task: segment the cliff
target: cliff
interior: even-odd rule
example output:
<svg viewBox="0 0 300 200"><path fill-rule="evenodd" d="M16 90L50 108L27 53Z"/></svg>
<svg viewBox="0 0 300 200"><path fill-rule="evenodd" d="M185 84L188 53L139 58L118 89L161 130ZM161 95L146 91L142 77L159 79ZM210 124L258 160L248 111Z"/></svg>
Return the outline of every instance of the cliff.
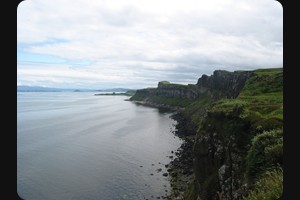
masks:
<svg viewBox="0 0 300 200"><path fill-rule="evenodd" d="M212 99L229 98L236 98L240 91L243 87L245 83L253 74L253 72L244 71L238 72L230 72L222 70L216 70L212 76L203 75L198 81L195 85L191 84L187 85L174 84L167 81L163 81L159 82L157 88L149 88L138 90L137 89L136 94L129 100L143 102L151 104L157 104L173 106L179 106L183 107L188 105L193 102L207 96Z"/></svg>
<svg viewBox="0 0 300 200"><path fill-rule="evenodd" d="M223 94L223 96L227 97L228 98L236 98L240 92L243 87L245 83L253 74L253 72L247 71L242 71L230 72L223 70L215 70L212 76L202 75L202 77L198 80L197 84L201 89L201 91L212 90L216 90Z"/></svg>
<svg viewBox="0 0 300 200"><path fill-rule="evenodd" d="M278 69L263 69L259 70L230 72L217 70L211 76L203 75L195 85L182 85L172 84L166 81L160 82L157 88L138 90L131 100L135 100L164 105L185 107L181 114L182 119L177 126L189 133L186 135L194 135L193 149L189 156L192 156L194 177L184 189L184 199L199 199L206 200L221 199L225 200L248 199L276 199L282 195L282 188L283 172L282 167L283 159L283 71L281 67Z"/></svg>
<svg viewBox="0 0 300 200"><path fill-rule="evenodd" d="M207 111L201 114L196 110L201 110L200 106L191 105L186 109L185 114L191 118L196 127L196 134L194 148L194 160L195 182L197 184L192 185L195 196L190 198L195 200L197 195L204 199L217 199L218 193L223 200L236 199L277 199L280 194L276 191L282 191L282 181L274 183L266 178L266 174L275 173L274 177L282 177L283 141L283 73L282 69L266 69L264 70L255 70L246 81L243 87L236 91L237 87L233 87L232 93L226 93L233 95L234 99L222 99L213 103L206 105ZM222 85L215 85L220 89L228 88L234 75L227 79L223 76L224 80ZM263 181L270 181L262 188L260 188ZM267 191L272 191L269 195ZM208 79L213 79L213 76Z"/></svg>

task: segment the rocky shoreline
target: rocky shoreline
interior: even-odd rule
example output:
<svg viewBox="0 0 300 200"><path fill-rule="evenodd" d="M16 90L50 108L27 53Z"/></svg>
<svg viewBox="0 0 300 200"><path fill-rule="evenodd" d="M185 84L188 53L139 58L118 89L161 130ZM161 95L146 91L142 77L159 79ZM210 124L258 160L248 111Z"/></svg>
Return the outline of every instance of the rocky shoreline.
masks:
<svg viewBox="0 0 300 200"><path fill-rule="evenodd" d="M175 135L183 140L183 142L179 148L174 153L174 159L166 166L169 174L171 189L172 187L171 194L166 199L179 200L184 199L184 193L187 189L190 182L194 180L193 163L193 150L195 135L191 131L186 129L185 124L185 119L179 112L171 116L173 119L177 121L176 129L174 132Z"/></svg>
<svg viewBox="0 0 300 200"><path fill-rule="evenodd" d="M168 171L163 173L163 176L168 177L170 182L171 190L169 194L161 197L157 197L157 199L180 200L184 200L184 193L187 189L190 182L194 180L193 161L193 149L195 137L195 130L187 124L187 120L181 112L184 108L177 106L173 106L162 104L155 103L150 101L141 101L131 100L127 99L139 105L147 106L151 107L155 107L159 109L165 109L175 112L170 117L178 123L175 126L176 129L172 132L175 136L180 138L183 141L180 147L176 151L171 151L171 155L167 156L172 160L167 164L165 164L165 169ZM160 172L161 169L157 169L157 172Z"/></svg>
<svg viewBox="0 0 300 200"><path fill-rule="evenodd" d="M170 162L167 167L168 168L167 170L169 174L171 187L172 188L171 193L167 198L168 199L184 199L184 192L186 191L189 184L194 178L193 165L192 153L192 149L194 142L194 137L192 136L188 136L184 138L184 141L180 148L175 152L176 158Z"/></svg>
<svg viewBox="0 0 300 200"><path fill-rule="evenodd" d="M183 107L177 106L171 106L166 104L162 104L156 103L149 101L141 101L126 99L126 101L130 101L134 103L139 105L148 106L152 107L159 108L167 109L173 111L180 111L184 109Z"/></svg>
<svg viewBox="0 0 300 200"><path fill-rule="evenodd" d="M163 199L223 199L229 200L246 198L251 199L277 199L283 195L283 119L283 98L282 94L283 86L283 73L282 68L271 68L269 69L258 69L251 71L238 71L230 72L223 70L215 70L212 76L202 75L196 85L184 85L172 84L167 81L160 81L157 88L148 88L137 90L131 100L135 100L159 107L163 105L164 107L183 106L183 112L179 112L172 118L178 122L174 134L183 140L182 146L177 150L173 150L172 154L167 156L172 160L168 164L166 170L166 176L170 180L171 188ZM263 174L272 174L279 179L273 179Z"/></svg>

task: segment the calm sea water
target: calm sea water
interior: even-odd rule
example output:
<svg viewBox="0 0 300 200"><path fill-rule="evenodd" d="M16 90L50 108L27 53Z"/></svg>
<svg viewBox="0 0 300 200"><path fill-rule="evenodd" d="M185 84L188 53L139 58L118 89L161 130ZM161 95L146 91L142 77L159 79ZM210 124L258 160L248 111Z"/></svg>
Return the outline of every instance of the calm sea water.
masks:
<svg viewBox="0 0 300 200"><path fill-rule="evenodd" d="M180 146L181 142L172 132L175 122L170 117L171 113L161 111L156 108L152 108L139 105L124 100L129 97L121 96L94 96L94 93L82 92L17 92L17 190L19 195L27 200L51 200L86 199L96 200L133 199L156 199L156 197L164 195L170 191L168 177L161 176L166 170L164 165L170 162L169 155ZM163 170L157 173L158 168Z"/></svg>

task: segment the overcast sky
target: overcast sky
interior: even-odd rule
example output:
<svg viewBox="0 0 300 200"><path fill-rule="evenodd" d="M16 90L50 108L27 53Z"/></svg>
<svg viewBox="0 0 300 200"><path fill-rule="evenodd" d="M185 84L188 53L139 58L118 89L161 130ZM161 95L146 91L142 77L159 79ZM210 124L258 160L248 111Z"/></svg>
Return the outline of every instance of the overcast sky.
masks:
<svg viewBox="0 0 300 200"><path fill-rule="evenodd" d="M116 87L139 88L156 86L158 81L165 80L176 83L189 84L195 84L202 74L211 75L215 69L224 69L229 71L240 70L250 70L260 68L283 67L283 10L281 4L274 0L25 0L18 6L17 15L17 84L64 88L109 88Z"/></svg>

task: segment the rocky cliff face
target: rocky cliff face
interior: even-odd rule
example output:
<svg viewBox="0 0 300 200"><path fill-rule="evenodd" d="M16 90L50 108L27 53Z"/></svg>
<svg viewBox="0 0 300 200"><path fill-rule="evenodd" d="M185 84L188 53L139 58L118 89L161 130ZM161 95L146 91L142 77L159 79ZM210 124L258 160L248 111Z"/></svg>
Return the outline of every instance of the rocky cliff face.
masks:
<svg viewBox="0 0 300 200"><path fill-rule="evenodd" d="M245 166L244 159L247 154L247 145L250 143L251 135L249 127L249 122L241 119L240 115L245 111L243 106L238 106L235 108L225 113L225 112L217 110L210 110L207 114L202 123L202 128L198 131L194 148L195 157L194 161L195 175L197 182L200 186L199 193L202 199L216 199L218 191L222 195L222 199L227 200L241 199L241 193L242 185L244 166Z"/></svg>
<svg viewBox="0 0 300 200"><path fill-rule="evenodd" d="M215 70L212 76L202 75L202 77L198 79L197 86L203 89L202 90L202 91L206 89L209 90L216 90L221 92L225 97L230 98L236 98L240 92L244 85L247 79L248 80L253 74L253 72L249 72L245 71L241 72L230 72L222 70Z"/></svg>
<svg viewBox="0 0 300 200"><path fill-rule="evenodd" d="M161 82L159 82L158 85L156 92L157 97L158 96L169 97L180 98L195 99L198 97L200 92L198 87L195 85L188 85L170 84L164 84Z"/></svg>
<svg viewBox="0 0 300 200"><path fill-rule="evenodd" d="M191 183L185 193L184 199L193 200L239 200L248 195L251 188L260 187L254 184L261 176L271 168L282 166L282 135L274 133L282 132L283 120L283 99L282 95L283 85L282 80L283 74L282 69L266 69L250 71L229 72L217 69L211 76L203 75L198 81L196 85L183 85L171 84L165 81L159 83L157 88L138 90L131 100L154 102L160 104L177 105L181 104L186 107L181 113L184 117L179 122L190 137L192 132L194 133L193 162L194 180L188 181ZM268 196L262 193L263 199L275 199ZM249 199L262 199L260 195ZM272 187L266 191L276 191Z"/></svg>
<svg viewBox="0 0 300 200"><path fill-rule="evenodd" d="M168 82L164 81L159 82L157 88L142 89L136 91L136 95L131 98L131 100L155 102L155 97L160 97L173 98L194 100L199 98L204 94L209 96L212 98L220 98L224 97L231 98L236 98L240 91L243 87L247 79L251 78L252 72L231 72L218 70L213 73L212 76L203 75L198 81L196 85L189 84L189 85L172 84Z"/></svg>
<svg viewBox="0 0 300 200"><path fill-rule="evenodd" d="M275 134L277 132L282 132L283 121L282 120L282 92L283 88L282 77L282 69L271 69L267 70L259 70L251 72L238 72L230 73L222 71L215 71L213 75L209 77L204 75L198 81L197 86L214 90L221 91L225 98L208 105L200 104L197 108L196 104L188 106L186 110L186 116L191 118L196 127L196 134L194 148L194 164L195 180L193 185L187 193L191 198L185 198L195 200L199 197L203 200L239 200L248 195L251 188L260 187L254 184L259 178L271 168L277 167L282 165L282 137ZM277 199L274 197L269 197L262 192L259 197L251 197L248 199ZM200 112L205 105L206 112ZM276 149L269 154L268 149ZM258 142L259 138L265 138ZM275 189L270 188L269 191Z"/></svg>
<svg viewBox="0 0 300 200"><path fill-rule="evenodd" d="M202 91L199 91L199 87L195 85L189 85L169 84L164 84L160 81L157 88L151 88L138 90L137 89L135 97L134 95L132 99L139 98L139 100L143 100L150 99L154 96L172 98L178 98L185 99L183 98L190 99L196 99Z"/></svg>

